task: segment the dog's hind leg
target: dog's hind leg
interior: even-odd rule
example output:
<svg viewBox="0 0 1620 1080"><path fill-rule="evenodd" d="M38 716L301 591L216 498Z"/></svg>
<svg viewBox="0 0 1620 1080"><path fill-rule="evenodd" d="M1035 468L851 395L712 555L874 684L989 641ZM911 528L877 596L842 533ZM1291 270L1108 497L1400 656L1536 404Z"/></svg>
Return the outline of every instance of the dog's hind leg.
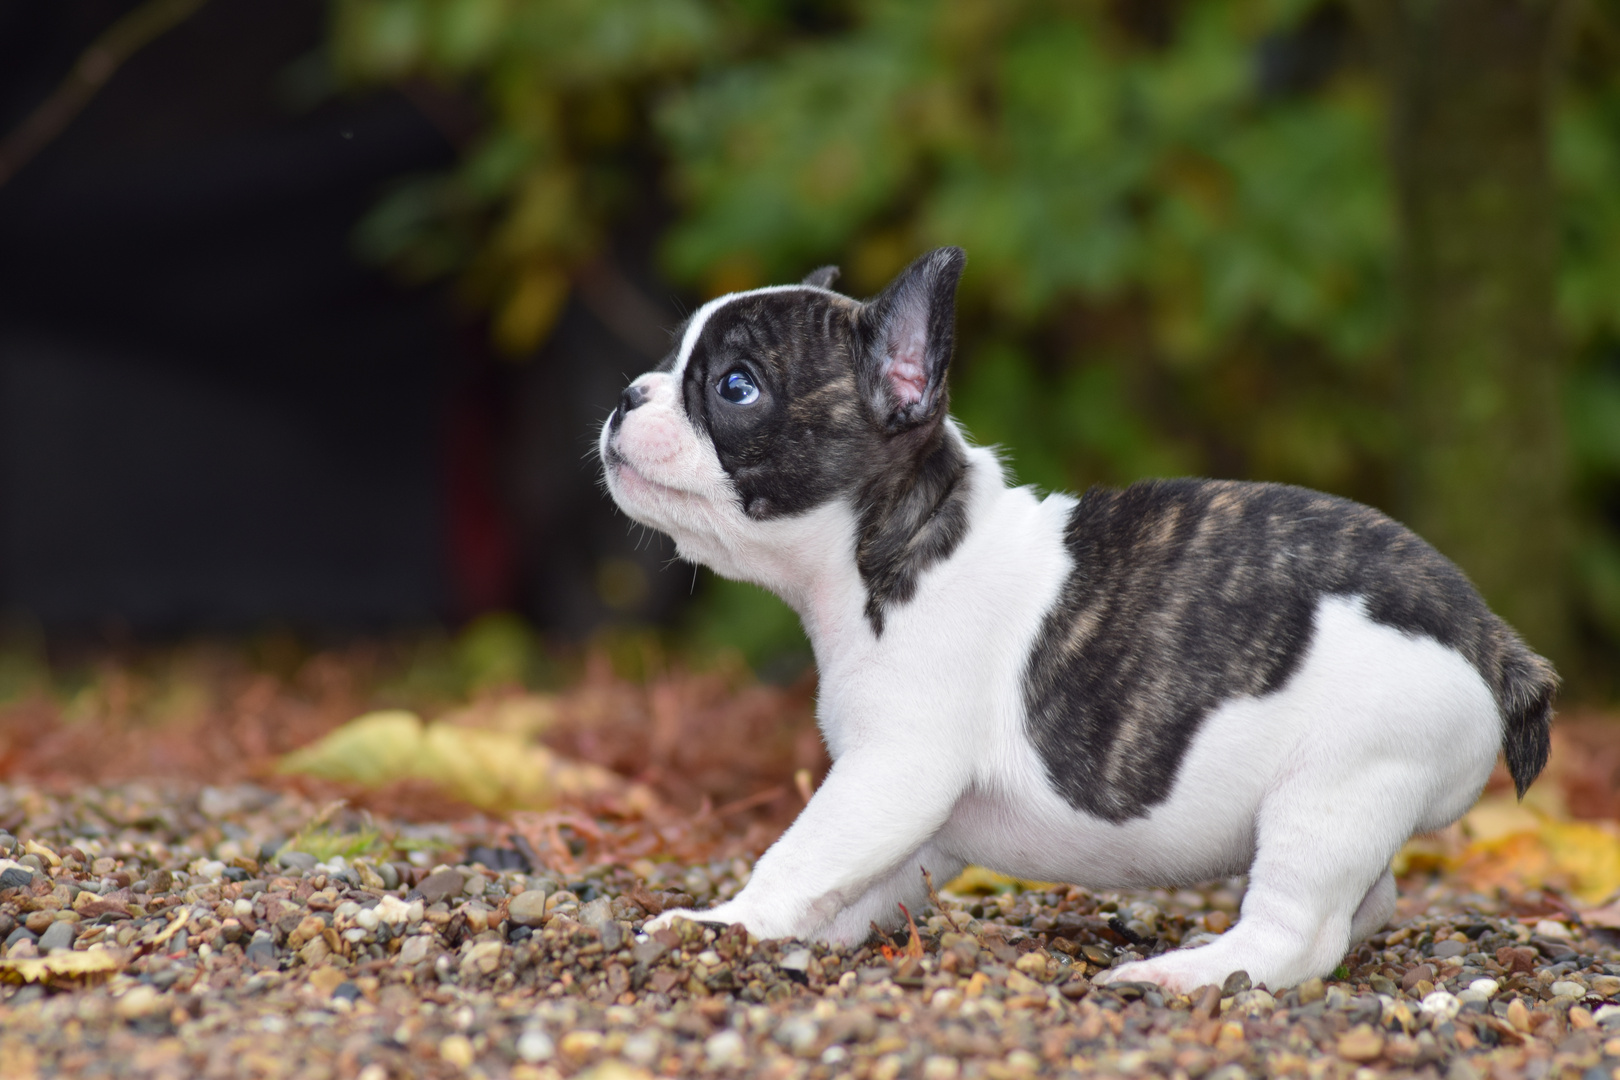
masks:
<svg viewBox="0 0 1620 1080"><path fill-rule="evenodd" d="M1238 924L1215 942L1120 966L1101 976L1102 981L1147 981L1185 993L1205 984L1221 984L1233 971L1245 970L1253 982L1277 991L1331 971L1343 958L1358 931L1372 932L1372 926L1388 920L1395 894L1388 863L1409 834L1416 809L1410 803L1415 779L1412 765L1396 760L1368 764L1348 775L1337 765L1299 771L1269 795L1259 814L1257 848Z"/></svg>

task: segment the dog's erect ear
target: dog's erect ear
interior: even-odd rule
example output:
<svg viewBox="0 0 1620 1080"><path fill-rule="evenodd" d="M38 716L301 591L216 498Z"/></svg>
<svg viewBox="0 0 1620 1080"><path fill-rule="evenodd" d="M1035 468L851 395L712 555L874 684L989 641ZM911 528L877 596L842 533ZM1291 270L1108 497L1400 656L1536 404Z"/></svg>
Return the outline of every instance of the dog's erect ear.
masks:
<svg viewBox="0 0 1620 1080"><path fill-rule="evenodd" d="M954 344L955 293L965 262L965 252L956 246L934 250L917 259L861 311L859 321L862 348L856 362L859 389L884 430L894 435L932 422L943 414L946 398L945 379Z"/></svg>
<svg viewBox="0 0 1620 1080"><path fill-rule="evenodd" d="M814 270L803 279L800 284L820 288L829 289L840 275L840 269L833 265L827 265Z"/></svg>

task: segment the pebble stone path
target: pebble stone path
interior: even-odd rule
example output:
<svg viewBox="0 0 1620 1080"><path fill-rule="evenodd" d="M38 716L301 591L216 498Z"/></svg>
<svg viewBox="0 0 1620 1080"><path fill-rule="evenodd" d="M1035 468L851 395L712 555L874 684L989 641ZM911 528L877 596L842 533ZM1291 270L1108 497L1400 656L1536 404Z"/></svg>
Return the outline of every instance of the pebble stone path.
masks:
<svg viewBox="0 0 1620 1080"><path fill-rule="evenodd" d="M498 845L493 821L422 827L331 817L311 841L314 806L292 795L247 786L185 790L130 784L53 794L22 785L0 787L0 1077L281 1077L377 1080L404 1076L622 1080L659 1076L961 1080L1083 1075L1237 1080L1247 1077L1620 1080L1620 934L1587 926L1553 894L1502 899L1450 893L1443 882L1405 892L1397 922L1355 951L1335 977L1274 994L1240 974L1185 998L1145 985L1094 987L1089 976L1113 963L1225 931L1236 914L1240 884L1122 896L1064 889L947 898L916 915L918 932L849 951L767 940L689 922L649 937L638 932L650 912L733 895L748 871L740 860L699 865L637 860L554 875L530 852ZM353 843L350 857L296 847Z"/></svg>

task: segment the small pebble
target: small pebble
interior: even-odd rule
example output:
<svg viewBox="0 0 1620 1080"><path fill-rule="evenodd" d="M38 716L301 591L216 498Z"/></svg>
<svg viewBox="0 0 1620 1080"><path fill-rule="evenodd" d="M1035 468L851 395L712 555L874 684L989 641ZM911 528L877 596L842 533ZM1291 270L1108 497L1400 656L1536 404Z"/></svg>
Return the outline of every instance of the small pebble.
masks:
<svg viewBox="0 0 1620 1080"><path fill-rule="evenodd" d="M508 901L508 917L519 926L536 927L543 925L546 920L546 894L538 890L530 889Z"/></svg>
<svg viewBox="0 0 1620 1080"><path fill-rule="evenodd" d="M582 924L594 930L599 930L604 923L612 921L613 917L610 898L605 897L599 897L582 905L576 918Z"/></svg>
<svg viewBox="0 0 1620 1080"><path fill-rule="evenodd" d="M736 1031L728 1029L717 1033L707 1039L704 1045L704 1055L709 1068L717 1070L725 1070L739 1067L746 1059L747 1047L742 1035Z"/></svg>
<svg viewBox="0 0 1620 1080"><path fill-rule="evenodd" d="M415 888L426 907L460 895L466 882L460 872L453 869L443 869L428 875Z"/></svg>
<svg viewBox="0 0 1620 1080"><path fill-rule="evenodd" d="M150 985L136 984L115 1001L114 1013L122 1019L130 1020L139 1018L157 1010L162 1005L162 996L158 990Z"/></svg>
<svg viewBox="0 0 1620 1080"><path fill-rule="evenodd" d="M1361 1063L1377 1059L1383 1052L1385 1041L1383 1033L1363 1023L1342 1035L1337 1039L1337 1050L1340 1056L1350 1061Z"/></svg>
<svg viewBox="0 0 1620 1080"><path fill-rule="evenodd" d="M555 1055L556 1049L552 1038L543 1030L531 1028L524 1031L517 1040L516 1049L519 1056L526 1062L533 1064L549 1060Z"/></svg>
<svg viewBox="0 0 1620 1080"><path fill-rule="evenodd" d="M58 949L71 950L75 937L75 924L64 919L52 923L39 938L38 947L42 954Z"/></svg>
<svg viewBox="0 0 1620 1080"><path fill-rule="evenodd" d="M1420 1008L1422 1013L1435 1017L1440 1022L1452 1019L1460 1010L1462 1003L1457 996L1442 990L1437 990L1423 997Z"/></svg>
<svg viewBox="0 0 1620 1080"><path fill-rule="evenodd" d="M439 1044L439 1056L447 1063L461 1070L467 1070L475 1061L475 1053L471 1042L465 1035L453 1034L442 1039Z"/></svg>
<svg viewBox="0 0 1620 1080"><path fill-rule="evenodd" d="M414 966L425 960L432 940L426 936L419 935L406 938L397 957L398 963L405 966Z"/></svg>
<svg viewBox="0 0 1620 1080"><path fill-rule="evenodd" d="M626 1039L622 1049L623 1056L628 1060L645 1068L651 1068L659 1059L663 1049L661 1036L655 1028L644 1028L633 1033Z"/></svg>

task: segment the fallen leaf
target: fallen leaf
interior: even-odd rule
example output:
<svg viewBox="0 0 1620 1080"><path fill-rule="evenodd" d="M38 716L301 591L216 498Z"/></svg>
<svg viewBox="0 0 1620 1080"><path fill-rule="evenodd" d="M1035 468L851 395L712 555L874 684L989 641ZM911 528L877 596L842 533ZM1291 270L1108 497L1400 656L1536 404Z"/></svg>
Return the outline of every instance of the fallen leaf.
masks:
<svg viewBox="0 0 1620 1080"><path fill-rule="evenodd" d="M1620 898L1602 907L1591 909L1581 913L1582 921L1588 925L1613 930L1620 930Z"/></svg>
<svg viewBox="0 0 1620 1080"><path fill-rule="evenodd" d="M1053 884L1019 879L977 866L968 866L945 887L945 891L958 895L987 895L1017 890L1047 890L1060 887Z"/></svg>
<svg viewBox="0 0 1620 1080"><path fill-rule="evenodd" d="M89 979L118 972L124 967L124 958L111 950L98 945L82 952L56 951L44 957L0 960L0 978L13 982L41 982L51 986L62 981Z"/></svg>
<svg viewBox="0 0 1620 1080"><path fill-rule="evenodd" d="M924 955L924 949L914 920L909 910L904 904L897 904L905 917L910 934L910 938L904 951L905 957L920 960Z"/></svg>
<svg viewBox="0 0 1620 1080"><path fill-rule="evenodd" d="M1460 824L1471 841L1487 843L1516 834L1537 831L1545 817L1532 808L1507 797L1482 798L1463 818Z"/></svg>
<svg viewBox="0 0 1620 1080"><path fill-rule="evenodd" d="M1452 830L1413 839L1394 860L1397 874L1431 871L1454 873L1471 887L1483 891L1499 889L1514 893L1547 888L1562 890L1588 904L1600 903L1620 889L1620 823L1609 821L1572 821L1558 814L1563 801L1551 796L1521 804L1508 795L1484 797Z"/></svg>
<svg viewBox="0 0 1620 1080"><path fill-rule="evenodd" d="M1596 904L1620 889L1620 827L1613 822L1560 821L1544 823L1541 833L1556 864L1571 877L1571 893L1584 902Z"/></svg>
<svg viewBox="0 0 1620 1080"><path fill-rule="evenodd" d="M564 758L548 748L530 741L525 733L539 722L503 720L494 713L502 731L469 726L472 716L464 714L456 720L425 724L413 712L390 710L363 715L281 760L280 771L375 787L408 778L435 782L463 800L485 809L545 808L560 798L575 799L624 789L626 781L606 768Z"/></svg>
<svg viewBox="0 0 1620 1080"><path fill-rule="evenodd" d="M155 936L146 944L150 947L155 948L165 944L181 930L188 923L190 916L190 908L182 908L177 916L165 929Z"/></svg>

